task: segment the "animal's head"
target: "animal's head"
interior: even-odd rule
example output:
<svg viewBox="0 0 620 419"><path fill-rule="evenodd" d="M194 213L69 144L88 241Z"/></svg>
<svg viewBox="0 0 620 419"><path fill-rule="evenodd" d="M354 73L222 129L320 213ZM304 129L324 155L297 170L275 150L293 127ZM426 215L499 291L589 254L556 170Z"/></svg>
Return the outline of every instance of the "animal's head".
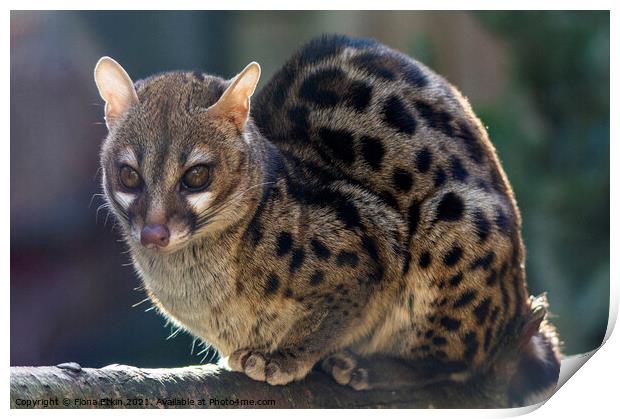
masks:
<svg viewBox="0 0 620 419"><path fill-rule="evenodd" d="M121 225L130 246L151 251L171 252L204 235L219 231L236 222L242 216L244 205L243 195L257 180L253 179L252 140L258 135L249 118L250 100L260 76L260 66L253 62L234 78L228 81L213 76L176 72L159 75L134 83L124 69L110 57L102 57L95 67L95 81L100 94L105 101L105 118L109 133L102 146L101 159L103 188L109 206Z"/></svg>

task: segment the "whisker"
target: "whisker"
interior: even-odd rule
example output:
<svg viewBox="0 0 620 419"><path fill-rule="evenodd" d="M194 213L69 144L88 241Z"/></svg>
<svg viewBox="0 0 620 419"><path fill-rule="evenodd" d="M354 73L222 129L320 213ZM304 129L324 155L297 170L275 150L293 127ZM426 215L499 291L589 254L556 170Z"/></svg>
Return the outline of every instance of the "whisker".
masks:
<svg viewBox="0 0 620 419"><path fill-rule="evenodd" d="M170 334L165 340L168 340L174 338L182 329L179 327Z"/></svg>
<svg viewBox="0 0 620 419"><path fill-rule="evenodd" d="M96 193L95 192L92 196L88 206L88 208L91 208L94 200L97 198L104 197L104 194Z"/></svg>
<svg viewBox="0 0 620 419"><path fill-rule="evenodd" d="M104 221L104 228L107 224L108 219L109 217L110 213L109 210L106 214L106 217Z"/></svg>
<svg viewBox="0 0 620 419"><path fill-rule="evenodd" d="M148 297L136 303L131 306L133 308L137 307L142 304L150 300Z"/></svg>
<svg viewBox="0 0 620 419"><path fill-rule="evenodd" d="M99 215L99 214L102 209L106 209L109 208L108 204L109 203L105 202L99 206L96 211L95 219L95 223L98 223Z"/></svg>
<svg viewBox="0 0 620 419"><path fill-rule="evenodd" d="M95 180L99 177L98 176L102 169L101 167L98 167L95 174L93 178L93 180Z"/></svg>

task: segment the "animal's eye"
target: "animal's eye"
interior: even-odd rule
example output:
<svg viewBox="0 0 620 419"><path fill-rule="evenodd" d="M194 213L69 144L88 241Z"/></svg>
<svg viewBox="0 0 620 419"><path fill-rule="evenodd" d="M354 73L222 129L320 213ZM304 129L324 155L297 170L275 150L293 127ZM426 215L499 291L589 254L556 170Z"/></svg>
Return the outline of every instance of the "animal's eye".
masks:
<svg viewBox="0 0 620 419"><path fill-rule="evenodd" d="M120 178L121 182L126 188L131 189L136 189L141 186L142 182L140 176L137 171L132 168L128 166L123 166L120 170Z"/></svg>
<svg viewBox="0 0 620 419"><path fill-rule="evenodd" d="M204 165L197 165L188 169L184 174L181 181L182 187L190 191L198 191L205 188L209 184L210 178L210 172L208 167Z"/></svg>

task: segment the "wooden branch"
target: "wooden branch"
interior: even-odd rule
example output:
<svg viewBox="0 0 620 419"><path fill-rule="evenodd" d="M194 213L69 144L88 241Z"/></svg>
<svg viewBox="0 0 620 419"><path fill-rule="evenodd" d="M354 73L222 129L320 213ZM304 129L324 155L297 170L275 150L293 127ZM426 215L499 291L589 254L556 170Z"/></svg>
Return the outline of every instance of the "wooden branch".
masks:
<svg viewBox="0 0 620 419"><path fill-rule="evenodd" d="M158 408L177 407L232 408L238 407L271 408L360 408L373 407L416 408L497 408L508 407L507 393L510 365L518 359L517 344L525 327L533 325L537 328L546 313L546 301L542 297L532 300L532 310L523 323L513 330L491 366L481 377L463 383L443 382L421 388L395 391L358 391L336 384L330 376L315 370L302 381L284 386L273 386L253 380L242 374L220 369L213 365L166 369L142 369L130 366L113 365L99 369L83 368L74 363L62 364L55 367L11 367L11 408L49 407L68 408L102 407Z"/></svg>
<svg viewBox="0 0 620 419"><path fill-rule="evenodd" d="M75 362L54 367L11 367L11 408L47 407L68 408L111 407L156 408L181 407L220 408L250 407L259 408L374 408L383 407L406 408L444 408L503 407L506 402L502 389L494 387L491 382L462 384L445 383L411 391L357 391L337 384L323 372L314 371L302 381L285 386L274 386L254 381L242 374L220 369L213 365L166 369L143 369L122 365L112 365L101 369L81 368Z"/></svg>

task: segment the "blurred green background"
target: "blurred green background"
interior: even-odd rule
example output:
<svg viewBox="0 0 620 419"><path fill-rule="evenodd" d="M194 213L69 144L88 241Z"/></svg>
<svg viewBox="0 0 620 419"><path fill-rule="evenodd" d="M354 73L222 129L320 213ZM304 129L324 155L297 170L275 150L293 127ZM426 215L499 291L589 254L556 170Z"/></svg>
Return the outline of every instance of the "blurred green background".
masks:
<svg viewBox="0 0 620 419"><path fill-rule="evenodd" d="M263 65L263 84L301 44L320 33L335 32L374 38L425 63L463 90L487 128L514 188L522 212L530 291L535 294L546 291L568 355L591 350L601 344L607 325L609 298L609 12L400 12L11 12L11 365L39 365L75 361L92 368L116 362L150 367L183 365L213 358L184 333L165 340L171 330L147 304L131 307L145 297L123 247L104 211L97 213L99 200L98 148L106 133L102 105L92 79L93 66L102 54L116 58L135 80L157 72L176 69L195 69L230 77L254 59Z"/></svg>

